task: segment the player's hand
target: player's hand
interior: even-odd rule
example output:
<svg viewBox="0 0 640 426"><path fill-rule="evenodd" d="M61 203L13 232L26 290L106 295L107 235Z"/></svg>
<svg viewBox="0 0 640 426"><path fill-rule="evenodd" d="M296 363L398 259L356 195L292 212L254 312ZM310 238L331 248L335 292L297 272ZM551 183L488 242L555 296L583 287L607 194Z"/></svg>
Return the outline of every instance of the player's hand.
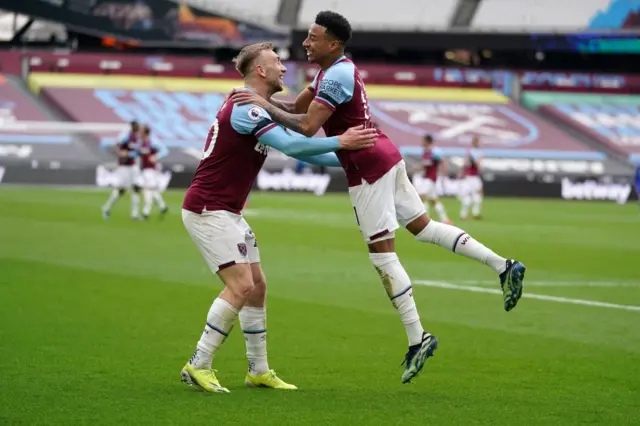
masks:
<svg viewBox="0 0 640 426"><path fill-rule="evenodd" d="M242 105L253 104L263 108L269 107L270 103L266 100L257 94L247 91L234 91L231 96L231 101L238 105Z"/></svg>
<svg viewBox="0 0 640 426"><path fill-rule="evenodd" d="M340 142L341 149L352 150L357 150L372 147L378 139L378 131L374 128L365 128L361 125L349 129L344 133L338 137Z"/></svg>

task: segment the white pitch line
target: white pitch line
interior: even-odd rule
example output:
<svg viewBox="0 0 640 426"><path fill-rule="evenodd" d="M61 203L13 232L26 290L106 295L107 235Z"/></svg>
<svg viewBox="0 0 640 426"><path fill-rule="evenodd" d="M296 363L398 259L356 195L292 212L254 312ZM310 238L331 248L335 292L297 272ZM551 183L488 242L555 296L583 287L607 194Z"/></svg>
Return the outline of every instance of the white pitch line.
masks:
<svg viewBox="0 0 640 426"><path fill-rule="evenodd" d="M640 311L640 306L628 305L623 305L604 302L578 299L530 293L525 292L522 297L527 298L563 303L608 308L633 311ZM445 282L421 280L417 280L413 283L420 285L439 288L456 290L482 293L497 294L502 294L502 290L475 286L464 286Z"/></svg>
<svg viewBox="0 0 640 426"><path fill-rule="evenodd" d="M640 283L628 282L612 282L590 281L526 281L526 286L541 287L615 287L635 287L640 288ZM455 283L484 286L487 285L494 286L497 284L497 280L462 280Z"/></svg>

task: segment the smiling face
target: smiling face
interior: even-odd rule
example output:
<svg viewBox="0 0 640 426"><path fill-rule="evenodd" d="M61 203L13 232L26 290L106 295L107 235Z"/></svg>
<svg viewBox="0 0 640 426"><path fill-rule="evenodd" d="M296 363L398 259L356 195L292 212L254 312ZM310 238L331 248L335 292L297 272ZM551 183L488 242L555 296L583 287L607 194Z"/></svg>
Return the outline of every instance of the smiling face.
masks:
<svg viewBox="0 0 640 426"><path fill-rule="evenodd" d="M320 25L313 23L309 29L307 38L303 42L303 46L307 54L307 60L311 63L322 64L329 57L334 57L336 49L341 49L341 43L329 34L327 32L326 28Z"/></svg>
<svg viewBox="0 0 640 426"><path fill-rule="evenodd" d="M279 56L272 50L262 50L260 53L256 61L256 70L265 80L274 93L281 92L284 88L284 76L287 70L285 66L283 65Z"/></svg>

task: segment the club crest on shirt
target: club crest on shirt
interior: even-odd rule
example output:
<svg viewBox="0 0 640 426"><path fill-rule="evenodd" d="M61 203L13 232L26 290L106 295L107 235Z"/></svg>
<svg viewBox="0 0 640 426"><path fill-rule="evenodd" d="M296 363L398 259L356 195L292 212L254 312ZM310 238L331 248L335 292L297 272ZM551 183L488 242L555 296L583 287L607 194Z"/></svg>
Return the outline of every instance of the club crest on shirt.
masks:
<svg viewBox="0 0 640 426"><path fill-rule="evenodd" d="M237 245L239 252L242 256L247 256L248 251L246 243L238 243Z"/></svg>
<svg viewBox="0 0 640 426"><path fill-rule="evenodd" d="M253 107L249 109L248 114L249 119L253 121L257 121L261 119L262 117L262 112L260 108L256 107Z"/></svg>

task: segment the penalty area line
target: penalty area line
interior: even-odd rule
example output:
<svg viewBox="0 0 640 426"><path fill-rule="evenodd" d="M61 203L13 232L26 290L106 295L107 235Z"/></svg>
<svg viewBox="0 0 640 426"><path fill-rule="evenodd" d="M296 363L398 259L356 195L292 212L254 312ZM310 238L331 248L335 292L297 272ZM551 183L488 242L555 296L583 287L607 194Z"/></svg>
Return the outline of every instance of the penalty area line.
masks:
<svg viewBox="0 0 640 426"><path fill-rule="evenodd" d="M623 305L605 302L570 298L532 293L527 293L526 289L521 298L542 300L559 303L572 304L587 306L607 308L632 311L640 311L640 306L628 305ZM446 282L422 280L415 280L414 283L423 286L463 291L481 293L498 294L502 295L502 290L476 286L459 285Z"/></svg>

